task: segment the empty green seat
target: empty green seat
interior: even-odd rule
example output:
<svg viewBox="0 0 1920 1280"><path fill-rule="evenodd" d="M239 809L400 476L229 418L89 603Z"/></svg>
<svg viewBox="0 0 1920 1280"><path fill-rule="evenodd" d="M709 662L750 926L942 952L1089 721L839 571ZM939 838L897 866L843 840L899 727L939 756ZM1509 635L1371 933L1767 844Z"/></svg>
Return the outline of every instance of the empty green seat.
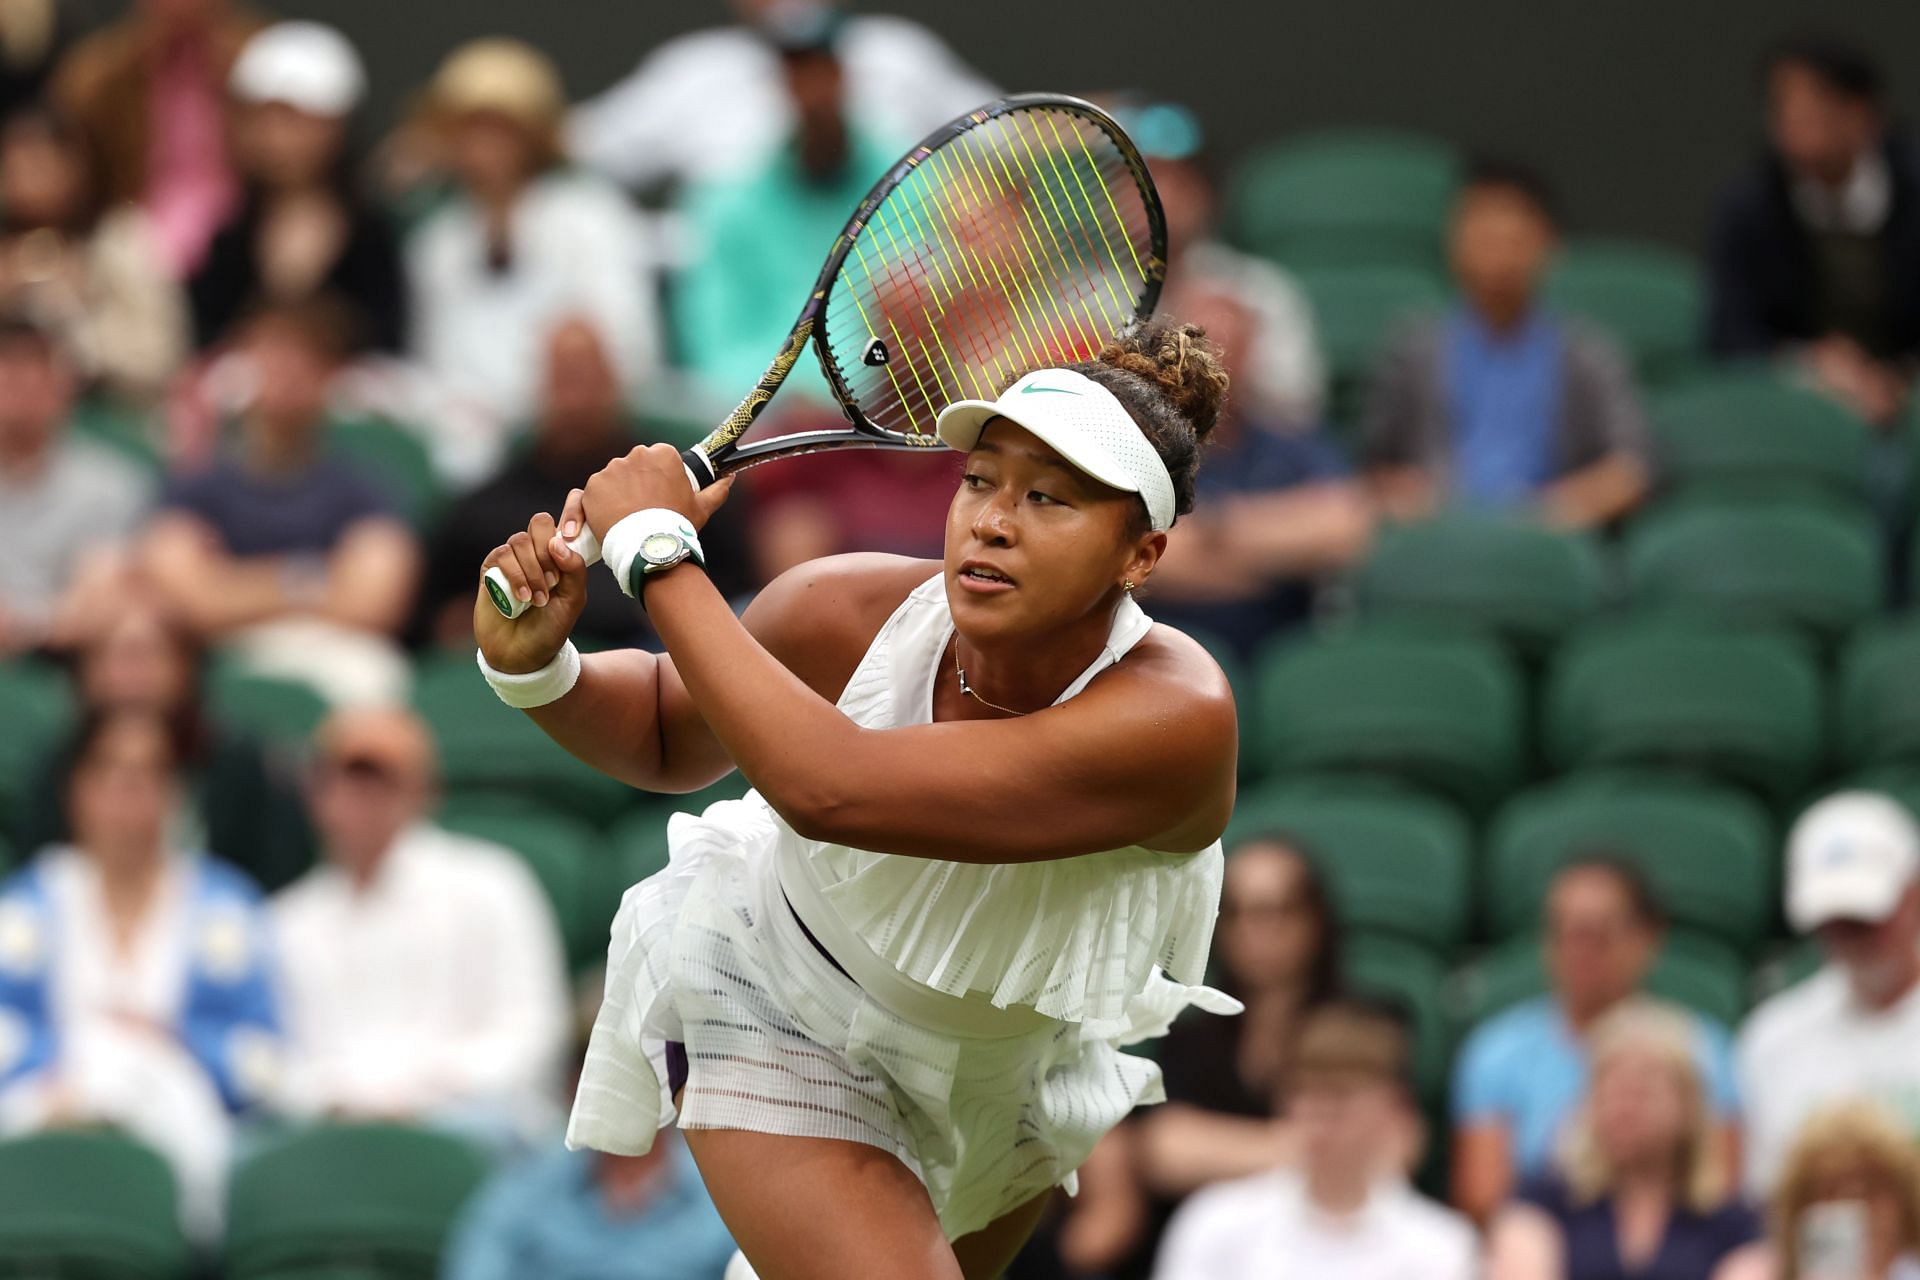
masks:
<svg viewBox="0 0 1920 1280"><path fill-rule="evenodd" d="M421 527L431 523L445 499L429 451L418 435L390 422L374 419L352 419L334 422L329 428L329 446L336 452L361 465L387 488L405 516Z"/></svg>
<svg viewBox="0 0 1920 1280"><path fill-rule="evenodd" d="M1475 626L1530 654L1541 652L1601 606L1605 571L1594 543L1585 537L1548 530L1534 522L1461 514L1410 524L1390 526L1381 532L1355 580L1358 607L1370 619L1405 619L1427 624Z"/></svg>
<svg viewBox="0 0 1920 1280"><path fill-rule="evenodd" d="M1655 512L1635 522L1627 542L1625 560L1630 597L1635 606L1648 611L1692 613L1736 625L1744 622L1795 627L1822 641L1833 641L1879 612L1884 598L1886 576L1880 540L1871 518L1863 511L1817 503L1759 502L1743 504L1697 502Z"/></svg>
<svg viewBox="0 0 1920 1280"><path fill-rule="evenodd" d="M76 709L69 682L57 668L36 660L0 661L0 761L0 829L11 829L20 819L31 788L39 783L47 760L55 752L75 721Z"/></svg>
<svg viewBox="0 0 1920 1280"><path fill-rule="evenodd" d="M1838 678L1838 739L1843 760L1854 767L1895 763L1920 764L1920 620L1905 619L1872 627L1854 638L1842 656Z"/></svg>
<svg viewBox="0 0 1920 1280"><path fill-rule="evenodd" d="M1675 925L1720 938L1748 951L1766 935L1776 908L1778 854L1772 824L1766 811L1745 793L1691 780L1640 774L1572 777L1518 793L1497 812L1486 837L1485 918L1494 937L1507 937L1539 928L1543 900L1555 874L1570 861L1593 855L1620 857L1638 866Z"/></svg>
<svg viewBox="0 0 1920 1280"><path fill-rule="evenodd" d="M19 1277L81 1277L87 1280L177 1280L186 1273L187 1249L181 1233L174 1180L162 1157L127 1138L104 1132L54 1132L0 1142L0 1274Z"/></svg>
<svg viewBox="0 0 1920 1280"><path fill-rule="evenodd" d="M433 654L417 666L413 702L432 730L438 745L445 784L449 792L493 800L521 796L546 807L564 809L595 825L606 822L635 802L633 789L579 761L547 737L524 713L503 705L487 686L470 654Z"/></svg>
<svg viewBox="0 0 1920 1280"><path fill-rule="evenodd" d="M205 693L208 704L220 723L242 730L261 741L285 748L302 746L329 712L325 699L311 686L304 682L251 672L232 660L215 660L208 674Z"/></svg>
<svg viewBox="0 0 1920 1280"><path fill-rule="evenodd" d="M1246 741L1271 771L1322 771L1395 776L1444 793L1470 807L1481 807L1513 785L1522 761L1522 688L1512 662L1491 642L1464 637L1428 637L1364 630L1281 642L1261 664L1254 708L1241 714L1257 736Z"/></svg>
<svg viewBox="0 0 1920 1280"><path fill-rule="evenodd" d="M1758 371L1723 374L1662 395L1650 405L1657 483L1669 491L1726 494L1742 497L1810 494L1862 501L1868 481L1872 428L1825 395Z"/></svg>
<svg viewBox="0 0 1920 1280"><path fill-rule="evenodd" d="M1255 151L1237 165L1226 195L1226 220L1237 241L1253 251L1292 265L1410 265L1433 271L1440 267L1442 231L1458 177L1458 158L1444 142L1413 134L1367 130L1331 130L1290 139Z"/></svg>
<svg viewBox="0 0 1920 1280"><path fill-rule="evenodd" d="M1643 381L1662 381L1685 371L1694 361L1702 324L1702 289L1697 266L1690 256L1662 245L1625 240L1591 239L1570 242L1560 253L1546 284L1546 298L1561 310L1578 316L1609 333L1620 345Z"/></svg>
<svg viewBox="0 0 1920 1280"><path fill-rule="evenodd" d="M1682 1005L1731 1029L1738 1025L1747 1008L1747 967L1737 952L1716 939L1675 931L1669 935L1648 976L1646 988L1650 995ZM1538 937L1529 935L1512 938L1474 961L1461 976L1462 1012L1468 1026L1477 1025L1510 1006L1543 993L1548 987Z"/></svg>
<svg viewBox="0 0 1920 1280"><path fill-rule="evenodd" d="M1374 362L1397 328L1419 316L1439 310L1445 303L1445 291L1432 275L1411 268L1383 266L1304 268L1297 276L1313 307L1316 328L1333 379L1361 379L1371 371Z"/></svg>
<svg viewBox="0 0 1920 1280"><path fill-rule="evenodd" d="M437 819L446 829L491 841L514 851L523 859L538 880L550 904L571 966L577 969L597 956L604 948L604 930L592 916L592 898L599 851L599 835L593 828L565 813L528 805L491 804L466 798L456 798L445 806Z"/></svg>
<svg viewBox="0 0 1920 1280"><path fill-rule="evenodd" d="M466 1143L447 1135L392 1125L340 1125L304 1131L275 1144L244 1162L234 1173L230 1191L225 1274L235 1280L275 1280L282 1275L365 1268L393 1280L428 1280L436 1275L443 1241L454 1215L487 1173L484 1159Z"/></svg>
<svg viewBox="0 0 1920 1280"><path fill-rule="evenodd" d="M1343 983L1356 995L1382 997L1406 1010L1414 1037L1413 1071L1416 1088L1423 1100L1437 1101L1444 1097L1453 1045L1452 1029L1446 1006L1447 975L1444 964L1431 951L1398 938L1362 934L1345 939L1341 954Z"/></svg>
<svg viewBox="0 0 1920 1280"><path fill-rule="evenodd" d="M1229 849L1239 840L1268 832L1297 838L1319 866L1343 924L1348 928L1407 937L1444 953L1465 937L1470 895L1470 831L1464 818L1448 803L1420 793L1327 780L1317 783L1284 783L1246 792L1240 798L1227 835Z"/></svg>
<svg viewBox="0 0 1920 1280"><path fill-rule="evenodd" d="M1572 638L1556 657L1549 675L1544 712L1544 738L1548 757L1557 767L1646 766L1722 778L1760 792L1776 804L1796 795L1812 780L1823 758L1825 735L1823 693L1819 675L1806 647L1787 636L1756 630L1720 630L1668 620L1640 620L1622 625L1601 626Z"/></svg>

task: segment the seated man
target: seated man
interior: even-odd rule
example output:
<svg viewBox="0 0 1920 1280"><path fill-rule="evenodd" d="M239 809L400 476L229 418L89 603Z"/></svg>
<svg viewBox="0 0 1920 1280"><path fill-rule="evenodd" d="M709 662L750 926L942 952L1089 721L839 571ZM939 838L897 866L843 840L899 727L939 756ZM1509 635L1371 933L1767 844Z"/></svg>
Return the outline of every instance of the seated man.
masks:
<svg viewBox="0 0 1920 1280"><path fill-rule="evenodd" d="M1559 233L1553 198L1538 177L1518 167L1482 163L1469 172L1456 199L1449 236L1449 258L1460 296L1452 310L1407 328L1382 355L1360 424L1364 461L1384 508L1398 519L1418 518L1446 505L1527 511L1558 527L1579 528L1608 524L1635 506L1646 492L1645 425L1629 369L1612 342L1544 306L1538 295Z"/></svg>
<svg viewBox="0 0 1920 1280"><path fill-rule="evenodd" d="M239 426L236 450L201 471L172 478L146 540L146 568L168 604L206 638L234 645L249 665L268 673L306 680L335 702L402 700L407 668L391 641L409 610L420 561L419 545L376 476L327 451L328 390L345 350L343 330L332 307L301 303L263 311L246 326L241 340L254 380L254 394Z"/></svg>
<svg viewBox="0 0 1920 1280"><path fill-rule="evenodd" d="M1464 1044L1454 1069L1452 1187L1455 1205L1483 1222L1507 1199L1519 1180L1545 1173L1556 1146L1588 1087L1587 1032L1600 1018L1639 993L1664 939L1664 916L1645 881L1632 863L1596 856L1570 863L1553 879L1544 904L1544 961L1551 992L1502 1011L1475 1029ZM1695 1017L1696 1050L1718 1141L1730 1148L1738 1141L1730 1041L1724 1029Z"/></svg>
<svg viewBox="0 0 1920 1280"><path fill-rule="evenodd" d="M1910 1138L1919 1134L1913 1102L1920 1097L1920 828L1902 806L1883 794L1852 791L1827 797L1802 815L1787 839L1787 917L1797 932L1816 935L1827 962L1817 973L1765 1002L1750 1015L1740 1034L1738 1056L1743 1101L1747 1110L1746 1186L1756 1193L1769 1191L1795 1136L1811 1114L1828 1104L1864 1096L1886 1104L1907 1123Z"/></svg>
<svg viewBox="0 0 1920 1280"><path fill-rule="evenodd" d="M1282 1105L1299 1132L1299 1165L1212 1185L1196 1193L1174 1216L1154 1269L1155 1280L1254 1280L1268 1276L1338 1277L1342 1280L1468 1280L1478 1274L1476 1236L1468 1221L1417 1194L1406 1181L1406 1156L1417 1145L1420 1124L1410 1082L1411 1036L1398 1012L1364 1001L1343 999L1319 1006L1306 1018L1288 1075Z"/></svg>
<svg viewBox="0 0 1920 1280"><path fill-rule="evenodd" d="M590 1150L554 1150L502 1170L469 1202L453 1228L442 1280L515 1280L536 1276L546 1280L722 1280L735 1247L679 1135L664 1130L651 1151L641 1156L618 1156Z"/></svg>
<svg viewBox="0 0 1920 1280"><path fill-rule="evenodd" d="M556 1086L570 1018L563 955L551 910L531 872L508 850L438 829L425 820L435 796L435 751L426 727L409 711L366 708L335 713L316 734L310 802L324 862L278 895L272 904L282 953L291 1062L282 1103L295 1114L402 1118L445 1125L509 1149L558 1120Z"/></svg>
<svg viewBox="0 0 1920 1280"><path fill-rule="evenodd" d="M0 656L29 648L67 648L95 632L111 610L124 567L123 544L150 504L152 484L134 463L109 448L75 437L69 427L75 389L75 374L50 334L23 317L0 315L0 541L9 551L0 561Z"/></svg>
<svg viewBox="0 0 1920 1280"><path fill-rule="evenodd" d="M1817 384L1870 421L1886 423L1900 411L1920 360L1920 156L1891 133L1881 72L1866 53L1836 41L1812 37L1786 41L1772 51L1765 74L1768 149L1722 197L1711 235L1709 343L1723 357L1783 357L1798 364Z"/></svg>

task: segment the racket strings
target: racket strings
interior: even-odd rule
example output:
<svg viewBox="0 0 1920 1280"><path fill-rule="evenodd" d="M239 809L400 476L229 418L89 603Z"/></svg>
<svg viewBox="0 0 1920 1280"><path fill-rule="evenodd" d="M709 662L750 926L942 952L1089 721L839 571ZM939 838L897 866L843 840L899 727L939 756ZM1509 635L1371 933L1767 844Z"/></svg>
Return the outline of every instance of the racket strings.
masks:
<svg viewBox="0 0 1920 1280"><path fill-rule="evenodd" d="M1069 111L1048 107L996 115L925 153L857 230L829 300L826 322L828 352L856 404L874 426L905 436L927 436L940 409L956 398L989 397L1028 368L1089 358L1136 316L1158 269L1148 197L1126 156L1098 123Z"/></svg>

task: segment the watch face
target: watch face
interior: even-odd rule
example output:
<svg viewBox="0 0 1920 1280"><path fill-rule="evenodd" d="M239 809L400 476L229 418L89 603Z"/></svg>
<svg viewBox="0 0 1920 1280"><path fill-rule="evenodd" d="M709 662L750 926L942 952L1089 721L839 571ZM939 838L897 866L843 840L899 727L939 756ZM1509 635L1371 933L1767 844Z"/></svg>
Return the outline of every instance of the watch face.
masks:
<svg viewBox="0 0 1920 1280"><path fill-rule="evenodd" d="M640 556L650 564L665 564L683 555L686 549L686 543L677 535L667 532L656 532L646 537L641 544Z"/></svg>

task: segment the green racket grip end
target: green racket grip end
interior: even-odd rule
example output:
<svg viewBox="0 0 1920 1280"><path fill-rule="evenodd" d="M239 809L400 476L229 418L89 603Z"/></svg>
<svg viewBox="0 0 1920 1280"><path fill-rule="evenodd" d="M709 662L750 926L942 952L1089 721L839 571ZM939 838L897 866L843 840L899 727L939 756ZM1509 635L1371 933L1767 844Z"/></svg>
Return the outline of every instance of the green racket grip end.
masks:
<svg viewBox="0 0 1920 1280"><path fill-rule="evenodd" d="M530 602L519 600L513 592L503 571L496 566L488 568L483 576L483 583L493 606L506 619L516 619L532 607ZM567 544L590 566L601 560L601 547L598 539L591 529L583 529L581 533Z"/></svg>

